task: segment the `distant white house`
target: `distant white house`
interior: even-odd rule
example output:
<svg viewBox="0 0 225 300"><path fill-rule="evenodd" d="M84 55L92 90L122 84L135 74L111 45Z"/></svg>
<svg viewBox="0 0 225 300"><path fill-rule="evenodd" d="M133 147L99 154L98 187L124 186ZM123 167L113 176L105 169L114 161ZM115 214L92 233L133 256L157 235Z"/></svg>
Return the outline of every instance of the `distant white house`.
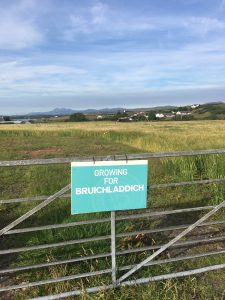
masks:
<svg viewBox="0 0 225 300"><path fill-rule="evenodd" d="M155 114L156 118L161 119L165 117L165 115L161 113L156 113L156 116Z"/></svg>
<svg viewBox="0 0 225 300"><path fill-rule="evenodd" d="M180 111L176 112L176 115L179 116L184 116L191 115L191 112L181 112Z"/></svg>
<svg viewBox="0 0 225 300"><path fill-rule="evenodd" d="M102 115L98 115L96 119L98 120L102 120L103 118L103 116Z"/></svg>
<svg viewBox="0 0 225 300"><path fill-rule="evenodd" d="M195 104L190 106L192 107L190 108L194 109L199 107L201 105L197 104Z"/></svg>
<svg viewBox="0 0 225 300"><path fill-rule="evenodd" d="M134 120L140 117L142 117L146 119L147 121L148 119L148 114L147 116L145 112L138 112L134 114L129 117L132 118Z"/></svg>
<svg viewBox="0 0 225 300"><path fill-rule="evenodd" d="M165 117L166 118L171 119L175 118L175 113L168 113L170 114L166 114Z"/></svg>

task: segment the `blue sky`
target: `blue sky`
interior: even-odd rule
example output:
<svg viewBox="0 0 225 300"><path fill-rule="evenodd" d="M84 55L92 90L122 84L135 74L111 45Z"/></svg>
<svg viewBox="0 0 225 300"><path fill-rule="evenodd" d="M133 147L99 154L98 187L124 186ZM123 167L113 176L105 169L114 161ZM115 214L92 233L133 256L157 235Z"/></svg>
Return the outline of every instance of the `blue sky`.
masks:
<svg viewBox="0 0 225 300"><path fill-rule="evenodd" d="M94 0L0 0L0 114L23 113L34 111L44 111L59 107L68 107L76 109L114 107L133 107L167 105L177 105L225 100L225 0L105 0L100 1Z"/></svg>

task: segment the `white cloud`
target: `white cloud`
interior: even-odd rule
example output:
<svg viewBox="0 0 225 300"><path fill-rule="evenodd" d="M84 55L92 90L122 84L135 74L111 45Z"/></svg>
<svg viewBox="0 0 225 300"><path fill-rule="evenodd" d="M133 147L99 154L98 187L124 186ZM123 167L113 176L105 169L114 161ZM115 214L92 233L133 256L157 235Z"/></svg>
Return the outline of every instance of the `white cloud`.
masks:
<svg viewBox="0 0 225 300"><path fill-rule="evenodd" d="M94 34L103 32L120 34L123 33L136 31L137 32L151 30L156 27L153 23L151 18L139 16L135 16L134 14L130 14L129 12L125 14L119 11L114 10L107 5L100 2L98 2L94 5L84 10L78 11L75 13L70 14L69 19L66 29L63 30L63 37L67 40L71 40L75 39L77 34Z"/></svg>
<svg viewBox="0 0 225 300"><path fill-rule="evenodd" d="M23 48L30 47L40 44L43 40L43 34L40 32L35 24L34 19L32 19L32 11L30 11L30 16L28 9L34 9L34 1L18 1L17 3L11 2L11 5L7 6L7 8L0 5L0 48L5 49L19 49Z"/></svg>
<svg viewBox="0 0 225 300"><path fill-rule="evenodd" d="M225 7L225 0L221 0L221 2L219 6L219 9L220 11L224 11Z"/></svg>
<svg viewBox="0 0 225 300"><path fill-rule="evenodd" d="M87 22L84 17L80 16L72 15L71 14L70 19L72 27L72 31L75 32L80 33L78 32L84 33L88 33L90 32L90 28Z"/></svg>
<svg viewBox="0 0 225 300"><path fill-rule="evenodd" d="M205 35L209 33L210 32L221 31L225 29L225 22L223 21L221 21L215 18L197 17L193 18L187 18L187 19L183 21L183 26L185 27L194 33L202 35Z"/></svg>
<svg viewBox="0 0 225 300"><path fill-rule="evenodd" d="M49 81L50 84L55 81L58 81L62 86L62 78L76 78L85 74L85 70L78 68L71 67L51 64L45 65L34 65L28 64L25 59L24 61L13 61L2 63L0 63L0 67L1 71L0 76L0 85L2 89L13 90L17 88L29 91L33 90L32 86L47 86L47 82L43 84L43 81Z"/></svg>
<svg viewBox="0 0 225 300"><path fill-rule="evenodd" d="M5 49L17 49L29 47L39 44L43 41L43 37L38 30L28 22L25 21L18 18L14 16L9 16L4 18L0 17L0 48Z"/></svg>
<svg viewBox="0 0 225 300"><path fill-rule="evenodd" d="M104 4L100 2L97 2L90 10L90 11L92 18L92 23L98 25L104 23L106 20L106 16L108 8L107 5Z"/></svg>
<svg viewBox="0 0 225 300"><path fill-rule="evenodd" d="M73 40L75 34L90 34L96 31L97 30L102 30L107 24L107 19L106 15L108 9L106 5L101 3L100 1L93 6L83 12L72 14L69 17L69 24L63 34L66 40Z"/></svg>

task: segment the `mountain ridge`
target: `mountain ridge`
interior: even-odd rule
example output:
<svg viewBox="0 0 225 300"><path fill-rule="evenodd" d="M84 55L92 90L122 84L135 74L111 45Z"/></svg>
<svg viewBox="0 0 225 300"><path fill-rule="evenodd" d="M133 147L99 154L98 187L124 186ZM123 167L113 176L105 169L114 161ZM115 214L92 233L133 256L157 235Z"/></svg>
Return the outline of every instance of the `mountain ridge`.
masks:
<svg viewBox="0 0 225 300"><path fill-rule="evenodd" d="M50 111L44 112L33 112L23 115L26 116L59 116L70 115L76 113L82 113L86 114L95 113L99 113L101 112L108 113L106 112L111 113L125 110L124 108L118 107L116 108L112 108L94 109L83 109L77 110L69 108L56 108Z"/></svg>

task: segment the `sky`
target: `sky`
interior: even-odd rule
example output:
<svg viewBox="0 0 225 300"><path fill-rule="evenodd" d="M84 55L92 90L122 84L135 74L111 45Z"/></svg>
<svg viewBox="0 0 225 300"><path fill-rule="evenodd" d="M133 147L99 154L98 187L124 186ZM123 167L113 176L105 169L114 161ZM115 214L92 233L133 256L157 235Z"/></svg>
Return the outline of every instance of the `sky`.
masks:
<svg viewBox="0 0 225 300"><path fill-rule="evenodd" d="M37 111L46 111L59 107L78 109L113 107L149 107L163 105L181 105L225 100L225 0L77 0L0 0L0 114L19 114Z"/></svg>

